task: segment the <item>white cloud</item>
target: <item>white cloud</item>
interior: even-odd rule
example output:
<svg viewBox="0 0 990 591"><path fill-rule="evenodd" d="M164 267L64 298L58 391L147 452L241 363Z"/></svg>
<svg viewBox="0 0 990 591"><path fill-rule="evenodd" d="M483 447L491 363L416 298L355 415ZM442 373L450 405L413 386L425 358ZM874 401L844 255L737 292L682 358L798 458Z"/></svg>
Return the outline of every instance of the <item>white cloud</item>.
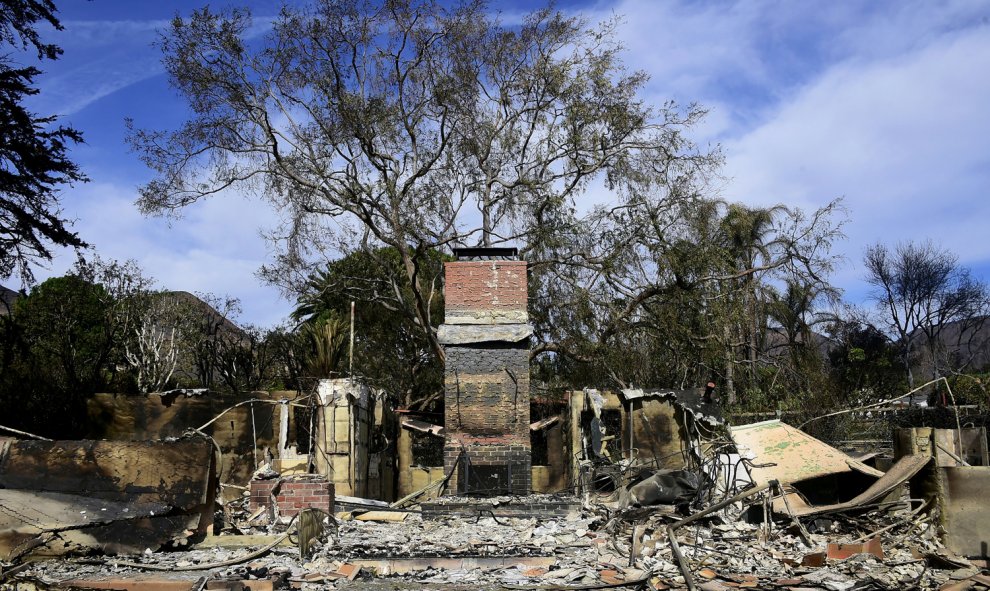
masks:
<svg viewBox="0 0 990 591"><path fill-rule="evenodd" d="M158 53L151 46L156 37L156 31L167 21L91 21L65 20L63 31L48 36L65 51L58 60L37 64L43 73L39 80L44 91L31 99L29 105L38 112L63 116L75 114L97 101L129 86L164 72Z"/></svg>
<svg viewBox="0 0 990 591"><path fill-rule="evenodd" d="M259 228L271 225L275 214L267 204L233 195L222 195L187 208L182 218L169 224L163 219L143 217L134 205L136 190L109 183L95 182L74 189L63 196L66 217L77 220L73 228L101 257L120 260L134 259L163 288L193 292L207 292L239 298L242 302L243 321L268 326L276 324L283 320L291 309L291 303L282 299L277 289L265 284L254 275L268 257L267 246L258 233ZM71 253L62 252L48 270L38 273L39 279L62 274L71 268L75 258Z"/></svg>
<svg viewBox="0 0 990 591"><path fill-rule="evenodd" d="M626 62L632 69L643 70L651 76L648 89L656 104L672 98L681 102L714 102L716 82L738 77L741 72L750 80L764 80L767 74L754 44L745 42L750 39L758 17L757 7L751 3L711 4L672 2L656 2L649 0L624 0L614 4L603 4L587 14L592 21L602 21L618 15L621 24L617 31L626 49Z"/></svg>
<svg viewBox="0 0 990 591"><path fill-rule="evenodd" d="M982 28L955 35L948 35L911 54L874 62L848 62L835 66L796 95L762 125L726 146L729 174L734 178L727 190L727 197L753 203L782 202L809 208L844 195L852 216L847 247L850 259L857 262L865 245L877 241L892 242L930 237L961 256L968 265L990 259L990 241L972 239L990 233L990 200L984 198L990 177L990 79L975 73L990 71L990 34Z"/></svg>
<svg viewBox="0 0 990 591"><path fill-rule="evenodd" d="M73 68L57 69L46 75L45 92L32 102L32 107L42 113L66 116L75 114L103 98L132 85L163 73L164 69L156 58L128 58L118 55L85 63Z"/></svg>
<svg viewBox="0 0 990 591"><path fill-rule="evenodd" d="M74 52L87 50L102 46L118 49L122 44L133 43L149 43L155 39L158 31L169 24L168 19L152 20L66 20L62 22L64 30L57 34L57 41L69 57Z"/></svg>
<svg viewBox="0 0 990 591"><path fill-rule="evenodd" d="M752 1L709 3L674 1L623 0L596 3L592 18L600 19L613 12L626 15L620 31L627 47L626 64L652 74L647 97L655 105L673 97L682 103L697 100L713 112L692 134L699 143L722 142L727 161L724 198L755 204L787 203L811 210L843 195L850 211L849 240L836 246L852 263L834 277L853 296L862 292L858 262L866 244L881 240L888 243L929 237L960 255L962 263L976 267L990 264L990 211L986 194L990 179L990 80L983 72L990 71L990 4L965 1L842 2L818 4Z"/></svg>

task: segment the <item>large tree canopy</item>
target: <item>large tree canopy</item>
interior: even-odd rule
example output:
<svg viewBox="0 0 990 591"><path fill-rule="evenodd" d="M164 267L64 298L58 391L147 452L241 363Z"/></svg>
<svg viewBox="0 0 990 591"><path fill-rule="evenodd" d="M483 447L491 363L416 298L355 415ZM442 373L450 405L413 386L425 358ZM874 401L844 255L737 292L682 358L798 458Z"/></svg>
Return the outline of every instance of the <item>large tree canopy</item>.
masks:
<svg viewBox="0 0 990 591"><path fill-rule="evenodd" d="M828 246L838 233L829 215L835 203L808 217L796 210L732 208L711 197L708 181L716 174L721 155L696 148L684 135L705 112L696 106L651 105L642 98L646 75L625 69L611 22L595 26L547 7L507 26L480 1L440 2L432 0L318 0L308 7L286 6L270 25L258 26L246 10L200 11L173 21L160 42L170 80L188 103L192 116L176 130L132 130L132 143L157 176L140 191L143 211L168 215L221 191L257 191L280 209L282 226L272 230L278 261L262 273L298 295L315 270L336 259L374 269L374 302L400 325L414 330L434 357L429 366L444 358L435 330L440 289L436 257L454 246L517 245L531 269L532 319L536 328L534 353L560 369L567 363L585 364L573 376L623 383L671 379L670 372L626 361L623 351L646 356L653 346L680 347L677 382L693 382L721 372L731 384L736 363L757 363L758 331L766 324L759 282L775 273L819 289L830 264ZM679 313L667 304L674 300L686 307ZM328 270L336 277L344 262Z"/></svg>
<svg viewBox="0 0 990 591"><path fill-rule="evenodd" d="M316 254L333 259L340 253L385 246L398 253L409 291L397 284L395 304L425 331L437 356L443 355L431 329L429 287L421 279L431 251L458 245L518 244L531 262L576 231L577 213L593 209L583 200L593 182L606 184L618 207L623 199L654 200L694 195L697 174L705 172L716 159L695 151L681 132L702 114L698 108L650 107L638 97L646 76L623 69L609 23L598 28L550 9L533 12L518 26L505 26L480 2L322 0L307 8L285 7L261 41L251 37L257 31L247 11L197 11L188 19L176 18L160 41L171 82L187 99L194 115L177 131L135 131L132 142L159 176L143 188L140 206L147 212L168 213L227 188L258 188L285 213L286 226L275 232L281 247L278 267L267 270L273 280L302 283L298 274Z"/></svg>
<svg viewBox="0 0 990 591"><path fill-rule="evenodd" d="M2 48L3 44L37 49L38 59L55 59L62 52L57 46L43 43L35 29L38 22L45 22L57 29L62 28L55 16L55 8L52 0L11 0L0 5L0 278L5 278L18 271L23 282L30 283L32 278L29 264L34 261L51 259L50 245L80 247L85 245L77 235L69 230L62 216L58 198L58 188L86 179L67 155L68 145L81 141L81 135L72 128L54 125L55 116L39 116L28 111L22 104L25 98L39 92L33 85L35 76L40 73L36 67L19 67Z"/></svg>

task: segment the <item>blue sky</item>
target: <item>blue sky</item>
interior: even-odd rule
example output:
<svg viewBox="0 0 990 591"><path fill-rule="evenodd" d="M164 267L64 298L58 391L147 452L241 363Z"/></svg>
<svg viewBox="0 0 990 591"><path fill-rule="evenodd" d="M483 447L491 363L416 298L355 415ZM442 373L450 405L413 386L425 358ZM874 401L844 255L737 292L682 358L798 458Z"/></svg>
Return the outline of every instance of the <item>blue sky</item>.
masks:
<svg viewBox="0 0 990 591"><path fill-rule="evenodd" d="M624 21L617 31L626 48L625 64L651 74L646 99L658 105L671 98L683 103L698 102L710 109L709 117L692 132L700 145L721 145L727 158L720 197L755 205L782 203L811 210L841 196L849 211L848 238L836 247L848 259L832 278L851 301L861 301L865 292L860 261L864 247L872 243L931 239L954 252L984 280L990 276L990 3L982 1L826 1L810 2L732 1L707 2L625 0L592 2L558 2L559 7L598 21L618 14ZM64 31L46 36L66 51L60 61L43 64L39 95L30 105L39 114L56 113L85 134L86 143L71 153L92 182L65 190L62 203L76 230L104 257L135 260L164 287L240 297L244 310L241 321L270 326L282 320L292 305L254 276L269 255L259 230L271 225L272 213L265 203L227 196L190 207L178 221L142 217L133 205L137 187L151 176L125 144L124 117L132 117L140 127L169 128L181 122L185 107L168 85L153 42L157 32L174 13L186 14L203 2L150 2L143 0L58 0ZM67 253L38 275L61 274L74 260ZM509 15L528 8L528 2L492 2ZM274 12L273 2L243 2L259 16Z"/></svg>

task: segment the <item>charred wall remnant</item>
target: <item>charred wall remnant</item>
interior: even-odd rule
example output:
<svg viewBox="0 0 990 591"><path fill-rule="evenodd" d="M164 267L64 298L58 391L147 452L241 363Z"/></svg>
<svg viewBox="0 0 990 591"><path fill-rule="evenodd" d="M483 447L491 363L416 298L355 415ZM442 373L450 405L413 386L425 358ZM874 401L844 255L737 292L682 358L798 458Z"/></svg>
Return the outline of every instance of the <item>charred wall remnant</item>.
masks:
<svg viewBox="0 0 990 591"><path fill-rule="evenodd" d="M75 441L22 441L0 438L0 560L11 560L26 554L56 555L77 552L136 553L168 543L184 544L188 536L204 535L212 523L217 482L217 463L212 444L206 438L194 437L177 441L139 442Z"/></svg>
<svg viewBox="0 0 990 591"><path fill-rule="evenodd" d="M314 418L316 451L313 455L316 472L327 476L335 488L336 494L386 500L395 499L395 450L393 445L399 424L385 393L350 378L321 379L317 386L317 404Z"/></svg>
<svg viewBox="0 0 990 591"><path fill-rule="evenodd" d="M912 497L926 499L934 515L938 516L944 545L951 551L962 556L987 558L990 554L990 512L986 512L986 495L990 487L990 470L988 457L986 428L954 429L938 429L917 427L900 429L895 434L895 453L899 458L920 456L933 458L910 482Z"/></svg>
<svg viewBox="0 0 990 591"><path fill-rule="evenodd" d="M222 397L191 391L177 394L157 393L145 395L97 394L88 401L87 438L117 441L143 441L179 437L189 429L198 428L234 405L254 399L269 400L273 403L258 402L242 405L230 410L220 419L209 424L202 432L213 438L222 451L219 473L223 475L223 484L246 485L257 466L257 460L267 447L276 451L278 440L277 427L281 413L289 406L274 403L282 399L294 402L298 394L293 391L254 392L235 396ZM228 499L239 498L242 491L236 488L224 488L223 493Z"/></svg>
<svg viewBox="0 0 990 591"><path fill-rule="evenodd" d="M529 493L532 487L530 427L529 340L533 328L528 324L527 263L516 259L516 249L454 249L459 259L445 264L445 321L437 333L445 349L445 431L444 466L447 473L454 471L450 488L462 494Z"/></svg>
<svg viewBox="0 0 990 591"><path fill-rule="evenodd" d="M607 466L624 460L633 465L655 469L676 470L698 465L703 450L698 435L702 428L709 436L722 421L716 406L702 402L703 389L673 390L660 389L656 390L625 389L618 392L602 391L588 388L582 391L573 391L568 394L569 413L565 445L570 454L570 483L575 486L589 485L596 492L608 492L615 489L617 472ZM582 474L586 474L589 463L601 466L591 483L582 482Z"/></svg>

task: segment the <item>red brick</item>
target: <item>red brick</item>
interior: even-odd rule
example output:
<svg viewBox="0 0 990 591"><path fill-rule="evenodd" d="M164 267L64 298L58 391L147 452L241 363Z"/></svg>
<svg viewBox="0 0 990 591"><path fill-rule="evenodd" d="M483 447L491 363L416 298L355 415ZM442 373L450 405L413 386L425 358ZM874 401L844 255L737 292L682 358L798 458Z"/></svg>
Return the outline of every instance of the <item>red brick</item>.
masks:
<svg viewBox="0 0 990 591"><path fill-rule="evenodd" d="M361 570L361 566L345 563L338 568L336 572L349 580L353 580L357 577Z"/></svg>
<svg viewBox="0 0 990 591"><path fill-rule="evenodd" d="M445 263L445 306L452 310L526 310L527 300L527 263L523 261L456 261Z"/></svg>
<svg viewBox="0 0 990 591"><path fill-rule="evenodd" d="M251 483L252 494L249 505L253 511L271 504L271 491L277 491L275 498L280 514L290 517L298 513L301 509L314 506L325 510L332 511L333 505L333 483L317 480L287 480L277 481L256 481Z"/></svg>

